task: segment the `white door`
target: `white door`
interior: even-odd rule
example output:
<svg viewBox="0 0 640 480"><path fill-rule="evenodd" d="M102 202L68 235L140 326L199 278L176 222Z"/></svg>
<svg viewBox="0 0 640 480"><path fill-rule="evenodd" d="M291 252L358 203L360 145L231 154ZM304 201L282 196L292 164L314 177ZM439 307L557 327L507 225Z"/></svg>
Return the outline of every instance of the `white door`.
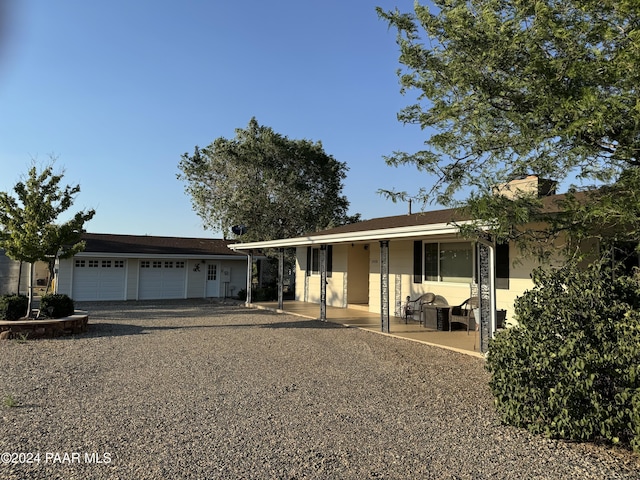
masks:
<svg viewBox="0 0 640 480"><path fill-rule="evenodd" d="M214 263L208 263L207 266L206 294L207 297L219 297L219 271L218 264Z"/></svg>
<svg viewBox="0 0 640 480"><path fill-rule="evenodd" d="M126 272L125 261L121 259L75 259L74 263L73 284L72 296L74 300L79 301L112 300L125 300Z"/></svg>

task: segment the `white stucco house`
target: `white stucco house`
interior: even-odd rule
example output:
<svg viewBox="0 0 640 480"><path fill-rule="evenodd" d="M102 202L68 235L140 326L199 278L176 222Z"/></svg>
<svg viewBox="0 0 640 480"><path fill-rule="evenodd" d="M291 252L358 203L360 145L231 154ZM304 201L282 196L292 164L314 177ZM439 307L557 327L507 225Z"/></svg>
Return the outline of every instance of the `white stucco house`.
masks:
<svg viewBox="0 0 640 480"><path fill-rule="evenodd" d="M231 241L218 239L188 238L85 233L82 238L86 244L86 249L70 259L59 260L56 265L55 292L68 295L76 301L129 300L207 298L220 298L236 296L247 284L247 266L246 255L229 249Z"/></svg>

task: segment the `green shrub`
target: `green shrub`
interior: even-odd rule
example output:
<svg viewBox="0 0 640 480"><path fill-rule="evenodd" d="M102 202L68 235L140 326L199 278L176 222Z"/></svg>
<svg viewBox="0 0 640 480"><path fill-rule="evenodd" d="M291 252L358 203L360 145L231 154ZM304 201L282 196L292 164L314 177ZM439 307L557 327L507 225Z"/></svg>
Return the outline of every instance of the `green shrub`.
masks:
<svg viewBox="0 0 640 480"><path fill-rule="evenodd" d="M42 315L45 315L50 318L59 318L73 315L75 309L73 300L65 294L49 294L42 297L40 304L40 311Z"/></svg>
<svg viewBox="0 0 640 480"><path fill-rule="evenodd" d="M498 334L490 344L487 366L492 375L490 384L499 414L504 422L555 438L583 441L605 439L612 443L620 442L640 452L640 278L636 276L615 276L610 268L598 264L581 270L572 264L557 270L535 270L533 277L535 287L516 300L514 313L519 325Z"/></svg>
<svg viewBox="0 0 640 480"><path fill-rule="evenodd" d="M17 320L26 316L28 305L28 299L25 295L11 294L0 296L0 319L5 320Z"/></svg>

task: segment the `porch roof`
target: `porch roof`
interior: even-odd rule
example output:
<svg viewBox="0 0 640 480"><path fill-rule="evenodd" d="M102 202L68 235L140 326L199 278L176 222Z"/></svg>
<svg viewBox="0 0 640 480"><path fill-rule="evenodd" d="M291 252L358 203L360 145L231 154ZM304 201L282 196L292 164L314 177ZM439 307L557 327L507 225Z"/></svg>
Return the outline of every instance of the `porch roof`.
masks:
<svg viewBox="0 0 640 480"><path fill-rule="evenodd" d="M442 234L455 234L459 232L459 225L471 223L471 219L463 217L457 209L448 209L420 213L378 218L362 221L308 234L300 237L254 242L232 244L228 247L233 250L245 250L267 248L274 248L373 241L412 238Z"/></svg>
<svg viewBox="0 0 640 480"><path fill-rule="evenodd" d="M378 218L362 221L308 234L300 237L253 242L230 244L229 248L235 251L268 248L275 248L344 243L367 242L381 240L406 239L445 234L457 234L461 225L474 223L470 216L464 216L459 209L452 208L418 213ZM548 214L558 213L561 209L559 201L564 198L565 194L547 196L542 198L542 210ZM586 201L586 192L578 192L575 197L580 201Z"/></svg>

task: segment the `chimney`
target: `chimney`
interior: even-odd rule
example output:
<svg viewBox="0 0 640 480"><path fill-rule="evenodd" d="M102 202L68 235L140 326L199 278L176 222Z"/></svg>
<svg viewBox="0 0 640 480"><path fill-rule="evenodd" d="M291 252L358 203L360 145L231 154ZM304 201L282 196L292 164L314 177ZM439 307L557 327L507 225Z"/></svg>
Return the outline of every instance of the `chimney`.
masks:
<svg viewBox="0 0 640 480"><path fill-rule="evenodd" d="M530 195L534 195L540 198L545 196L554 195L556 192L557 182L552 180L542 179L535 175L529 175L518 177L506 183L497 185L493 187L493 194L503 196L510 199L514 199L520 196Z"/></svg>

